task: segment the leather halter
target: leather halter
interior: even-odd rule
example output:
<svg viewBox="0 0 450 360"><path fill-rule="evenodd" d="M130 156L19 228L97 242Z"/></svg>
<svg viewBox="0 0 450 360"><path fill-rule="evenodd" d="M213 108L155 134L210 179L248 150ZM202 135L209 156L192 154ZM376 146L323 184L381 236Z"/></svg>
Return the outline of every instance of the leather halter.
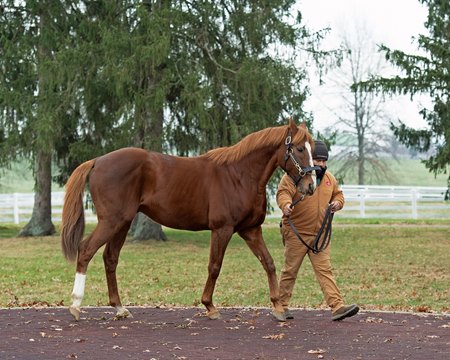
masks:
<svg viewBox="0 0 450 360"><path fill-rule="evenodd" d="M305 175L311 172L316 170L320 170L320 166L307 166L305 167L301 166L300 162L293 152L291 131L289 130L288 134L285 140L286 149L285 158L285 170L288 159L289 160L290 158L299 173L297 176L295 176L288 174L293 180L296 187L298 186L298 184Z"/></svg>

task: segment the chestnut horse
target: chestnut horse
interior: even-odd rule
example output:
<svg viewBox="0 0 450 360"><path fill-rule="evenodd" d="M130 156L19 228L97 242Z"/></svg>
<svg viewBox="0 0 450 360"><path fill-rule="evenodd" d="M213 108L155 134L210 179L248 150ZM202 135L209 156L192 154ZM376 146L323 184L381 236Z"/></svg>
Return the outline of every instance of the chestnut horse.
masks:
<svg viewBox="0 0 450 360"><path fill-rule="evenodd" d="M232 235L236 232L244 239L267 273L273 314L278 320L285 321L283 309L279 301L276 272L273 260L263 240L261 225L264 221L266 213L266 186L275 169L279 166L289 174L297 185L299 192L306 196L314 193L316 176L312 161L312 149L313 141L304 123L298 127L291 119L288 125L268 128L251 134L233 146L214 149L198 157L181 157L166 155L137 148L124 148L85 162L75 169L67 183L62 218L61 242L64 256L70 261L76 261L76 271L70 311L77 321L80 317L80 308L84 292L87 268L90 261L99 248L106 244L103 255L110 305L116 308L118 318L132 315L123 307L119 296L116 275L119 255L131 223L137 212L142 212L158 223L168 227L189 230L211 230L211 236L208 275L201 300L207 310L207 316L212 319L221 317L212 300L216 281L219 275L225 251ZM87 182L98 217L98 223L93 232L82 241L84 226L83 194Z"/></svg>

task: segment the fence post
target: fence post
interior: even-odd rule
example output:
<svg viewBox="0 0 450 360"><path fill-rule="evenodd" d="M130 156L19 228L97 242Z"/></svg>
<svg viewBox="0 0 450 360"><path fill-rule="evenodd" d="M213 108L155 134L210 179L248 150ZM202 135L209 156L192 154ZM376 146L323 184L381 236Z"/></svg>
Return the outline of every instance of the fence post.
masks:
<svg viewBox="0 0 450 360"><path fill-rule="evenodd" d="M417 219L418 217L418 209L417 207L418 193L417 189L413 188L411 192L412 194L412 217L413 219Z"/></svg>
<svg viewBox="0 0 450 360"><path fill-rule="evenodd" d="M366 189L364 187L362 190L361 188L359 193L360 199L360 216L361 218L365 218L365 193Z"/></svg>
<svg viewBox="0 0 450 360"><path fill-rule="evenodd" d="M13 195L13 210L14 222L15 224L19 224L19 214L18 199L18 195L19 194L15 193Z"/></svg>

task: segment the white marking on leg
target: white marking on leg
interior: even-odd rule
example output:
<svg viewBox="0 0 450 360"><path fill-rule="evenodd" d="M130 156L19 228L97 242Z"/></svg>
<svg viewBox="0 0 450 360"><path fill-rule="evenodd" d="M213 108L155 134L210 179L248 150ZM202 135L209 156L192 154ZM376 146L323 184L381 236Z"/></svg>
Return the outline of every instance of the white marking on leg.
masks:
<svg viewBox="0 0 450 360"><path fill-rule="evenodd" d="M312 151L311 146L309 142L305 142L305 148L307 149L309 156L310 162L310 166L313 167L314 167L314 165L312 155ZM315 190L317 182L316 179L316 172L314 169L311 173L311 174L313 181L313 186Z"/></svg>
<svg viewBox="0 0 450 360"><path fill-rule="evenodd" d="M84 294L86 275L77 272L75 276L74 287L73 286L72 299L73 303L72 304L73 307L78 308L82 305L81 304Z"/></svg>

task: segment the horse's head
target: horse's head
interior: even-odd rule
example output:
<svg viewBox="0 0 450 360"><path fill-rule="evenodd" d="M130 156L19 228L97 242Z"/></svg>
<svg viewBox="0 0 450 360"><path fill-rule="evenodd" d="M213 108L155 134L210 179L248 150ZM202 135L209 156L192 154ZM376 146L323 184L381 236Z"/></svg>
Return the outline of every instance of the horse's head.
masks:
<svg viewBox="0 0 450 360"><path fill-rule="evenodd" d="M312 156L312 148L314 144L313 139L306 128L306 124L304 123L297 127L297 126L292 119L290 119L284 145L285 149L284 154L282 159L279 159L279 164L287 174L291 177L300 193L305 196L308 195L312 195L316 187L316 175L315 171L317 167L314 167Z"/></svg>

